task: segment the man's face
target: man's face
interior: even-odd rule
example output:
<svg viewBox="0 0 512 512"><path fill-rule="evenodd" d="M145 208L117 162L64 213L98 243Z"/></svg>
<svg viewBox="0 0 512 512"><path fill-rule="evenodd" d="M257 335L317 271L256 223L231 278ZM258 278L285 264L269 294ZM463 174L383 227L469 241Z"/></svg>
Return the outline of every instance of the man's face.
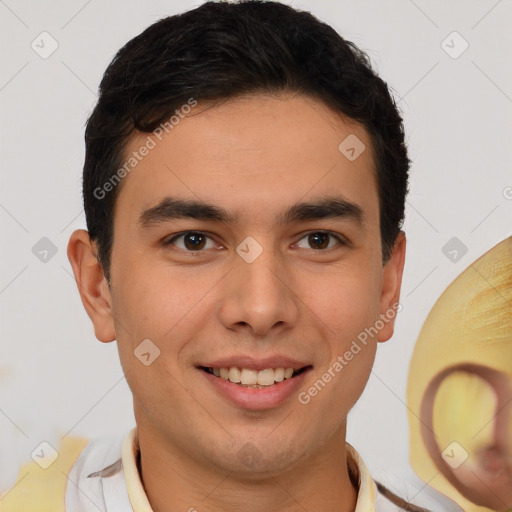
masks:
<svg viewBox="0 0 512 512"><path fill-rule="evenodd" d="M111 305L121 362L134 398L134 408L139 430L201 465L248 474L289 468L304 457L329 456L329 447L344 439L346 416L367 383L378 341L389 338L392 320L378 337L368 339L349 360L344 356L361 334L391 308L393 277L387 277L382 263L378 197L370 139L361 125L343 120L320 102L303 96L273 98L253 95L203 110L201 103L154 147L126 177L116 203L111 268ZM222 368L236 367L250 379L258 370L292 367L303 372L272 386L256 389L229 382L208 372ZM156 208L172 195L173 199L207 202L238 218L231 221L171 216L169 207ZM314 208L283 219L283 213L298 203L316 203L326 198L338 199L338 215L322 218ZM351 134L367 147L361 154L337 148ZM147 140L148 133L132 137L125 155L139 150ZM339 356L343 358L342 370L332 368ZM264 375L282 378L282 370ZM320 379L316 392L307 392ZM330 369L331 378L321 378Z"/></svg>

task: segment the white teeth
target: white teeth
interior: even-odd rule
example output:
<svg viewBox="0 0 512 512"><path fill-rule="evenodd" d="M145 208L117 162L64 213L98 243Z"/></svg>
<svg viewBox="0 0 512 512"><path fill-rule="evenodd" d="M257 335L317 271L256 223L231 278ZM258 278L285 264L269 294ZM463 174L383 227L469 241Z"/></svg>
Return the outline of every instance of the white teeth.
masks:
<svg viewBox="0 0 512 512"><path fill-rule="evenodd" d="M269 386L292 377L295 368L269 368L259 371L251 369L239 369L238 367L222 368L214 368L209 370L216 376L233 383L237 383L248 386Z"/></svg>
<svg viewBox="0 0 512 512"><path fill-rule="evenodd" d="M284 380L285 371L284 368L277 368L274 373L274 379L276 382L280 382Z"/></svg>
<svg viewBox="0 0 512 512"><path fill-rule="evenodd" d="M257 377L257 383L260 385L270 385L274 383L274 370L272 369L265 369L260 371L259 370Z"/></svg>
<svg viewBox="0 0 512 512"><path fill-rule="evenodd" d="M258 373L256 370L246 369L242 369L240 379L241 383L245 385L252 385L257 384L258 377Z"/></svg>
<svg viewBox="0 0 512 512"><path fill-rule="evenodd" d="M241 374L240 370L236 367L231 367L229 370L229 380L233 383L240 383L241 381Z"/></svg>

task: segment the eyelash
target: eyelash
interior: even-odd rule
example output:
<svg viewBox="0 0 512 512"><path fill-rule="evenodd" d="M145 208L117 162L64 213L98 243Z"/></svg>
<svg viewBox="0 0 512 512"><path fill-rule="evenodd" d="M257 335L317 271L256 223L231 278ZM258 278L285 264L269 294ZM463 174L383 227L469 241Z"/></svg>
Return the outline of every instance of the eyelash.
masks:
<svg viewBox="0 0 512 512"><path fill-rule="evenodd" d="M320 234L327 235L337 240L340 246L348 246L350 245L349 241L340 235L330 231L322 230L318 230L314 231L310 231L304 234L299 240L299 241L313 234ZM205 232L189 230L179 233L164 241L164 246L171 246L178 239L183 237L188 234L194 233L200 235L205 236L211 240L214 240L209 236ZM202 248L196 251L178 248L175 249L184 252L191 253L195 253L206 252ZM324 249L310 249L311 251L320 252L324 252L334 248L332 247Z"/></svg>

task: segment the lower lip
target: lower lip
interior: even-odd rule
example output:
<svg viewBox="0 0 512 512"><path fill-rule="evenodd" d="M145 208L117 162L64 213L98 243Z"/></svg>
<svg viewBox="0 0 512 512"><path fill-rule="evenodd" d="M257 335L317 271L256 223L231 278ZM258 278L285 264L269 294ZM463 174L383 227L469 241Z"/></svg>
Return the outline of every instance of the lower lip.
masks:
<svg viewBox="0 0 512 512"><path fill-rule="evenodd" d="M201 369L198 371L213 385L216 392L229 400L237 406L241 408L253 410L260 410L269 409L278 406L293 394L301 384L310 367L296 376L291 378L285 379L283 381L264 388L247 388L213 375Z"/></svg>

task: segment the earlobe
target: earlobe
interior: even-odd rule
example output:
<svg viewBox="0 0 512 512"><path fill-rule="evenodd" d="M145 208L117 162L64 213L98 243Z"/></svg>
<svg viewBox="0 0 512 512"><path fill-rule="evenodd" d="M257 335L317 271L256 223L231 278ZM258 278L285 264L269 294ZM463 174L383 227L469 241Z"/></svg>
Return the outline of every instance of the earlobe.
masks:
<svg viewBox="0 0 512 512"><path fill-rule="evenodd" d="M384 325L377 336L378 342L384 342L390 339L393 334L396 314L399 309L400 292L405 261L406 245L406 237L404 232L400 231L396 238L389 261L385 264L382 279L382 288L380 304L380 319Z"/></svg>
<svg viewBox="0 0 512 512"><path fill-rule="evenodd" d="M109 342L115 339L115 328L112 313L112 301L110 291L105 278L103 270L96 256L96 248L94 242L90 240L89 233L85 230L77 230L72 233L68 244L67 255L71 264L83 305L94 326L95 334L98 340L104 342Z"/></svg>

